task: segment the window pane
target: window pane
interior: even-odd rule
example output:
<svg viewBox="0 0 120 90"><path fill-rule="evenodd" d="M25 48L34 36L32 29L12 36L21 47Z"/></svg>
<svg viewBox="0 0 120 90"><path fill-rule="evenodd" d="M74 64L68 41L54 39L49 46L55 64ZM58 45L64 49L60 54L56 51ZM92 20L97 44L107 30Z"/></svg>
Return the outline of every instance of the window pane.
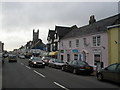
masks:
<svg viewBox="0 0 120 90"><path fill-rule="evenodd" d="M93 46L96 46L96 37L93 37Z"/></svg>
<svg viewBox="0 0 120 90"><path fill-rule="evenodd" d="M97 46L100 46L100 43L101 39L99 35L97 38Z"/></svg>
<svg viewBox="0 0 120 90"><path fill-rule="evenodd" d="M120 65L118 65L117 70L120 71Z"/></svg>
<svg viewBox="0 0 120 90"><path fill-rule="evenodd" d="M79 40L77 38L76 43L76 47L79 47Z"/></svg>
<svg viewBox="0 0 120 90"><path fill-rule="evenodd" d="M78 54L74 54L74 60L78 60Z"/></svg>
<svg viewBox="0 0 120 90"><path fill-rule="evenodd" d="M71 41L69 41L69 47L73 46L72 45Z"/></svg>
<svg viewBox="0 0 120 90"><path fill-rule="evenodd" d="M112 65L108 67L108 70L113 71L115 70L117 65Z"/></svg>

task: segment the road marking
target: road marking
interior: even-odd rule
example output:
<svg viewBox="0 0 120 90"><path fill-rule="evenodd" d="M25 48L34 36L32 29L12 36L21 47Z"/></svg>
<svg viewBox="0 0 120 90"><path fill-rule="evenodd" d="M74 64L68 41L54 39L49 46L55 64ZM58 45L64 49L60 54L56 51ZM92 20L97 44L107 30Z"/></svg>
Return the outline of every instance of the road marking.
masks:
<svg viewBox="0 0 120 90"><path fill-rule="evenodd" d="M62 88L66 90L70 90L68 89L62 85L58 84L60 83L54 82L54 84L55 84Z"/></svg>
<svg viewBox="0 0 120 90"><path fill-rule="evenodd" d="M26 66L25 65L26 68L31 69L30 67Z"/></svg>
<svg viewBox="0 0 120 90"><path fill-rule="evenodd" d="M33 70L35 73L45 78L45 76L44 75L40 73L35 70Z"/></svg>
<svg viewBox="0 0 120 90"><path fill-rule="evenodd" d="M22 62L21 65L24 65Z"/></svg>

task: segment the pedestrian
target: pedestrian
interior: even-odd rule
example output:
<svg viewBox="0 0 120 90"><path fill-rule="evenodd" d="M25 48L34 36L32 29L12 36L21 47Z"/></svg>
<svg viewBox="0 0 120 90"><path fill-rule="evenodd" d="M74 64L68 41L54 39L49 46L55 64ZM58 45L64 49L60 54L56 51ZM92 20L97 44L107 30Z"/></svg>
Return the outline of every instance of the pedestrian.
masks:
<svg viewBox="0 0 120 90"><path fill-rule="evenodd" d="M96 73L100 71L101 68L102 70L101 63L99 62L97 62L96 71Z"/></svg>

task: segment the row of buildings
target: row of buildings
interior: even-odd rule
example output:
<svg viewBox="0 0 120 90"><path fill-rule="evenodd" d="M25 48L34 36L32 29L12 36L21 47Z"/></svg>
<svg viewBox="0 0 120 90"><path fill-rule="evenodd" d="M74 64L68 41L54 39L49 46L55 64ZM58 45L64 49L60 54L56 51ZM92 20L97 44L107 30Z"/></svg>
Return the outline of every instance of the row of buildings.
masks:
<svg viewBox="0 0 120 90"><path fill-rule="evenodd" d="M28 41L25 45L22 46L18 49L14 49L13 52L19 54L25 55L27 58L27 56L30 57L32 55L43 56L43 54L44 54L46 50L46 45L41 41L43 40L39 39L39 28L36 33L34 29L33 30L33 37L32 41Z"/></svg>
<svg viewBox="0 0 120 90"><path fill-rule="evenodd" d="M116 62L120 62L120 21L120 14L119 14L112 16L98 21L97 22L94 16L95 15L90 16L89 24L81 27L77 27L76 25L69 27L59 26L55 26L55 30L49 30L47 38L48 43L47 44L47 51L46 56L50 56L56 58L58 58L65 61L76 60L80 60L88 62L89 64L94 66L98 63L102 63L104 67L108 65Z"/></svg>

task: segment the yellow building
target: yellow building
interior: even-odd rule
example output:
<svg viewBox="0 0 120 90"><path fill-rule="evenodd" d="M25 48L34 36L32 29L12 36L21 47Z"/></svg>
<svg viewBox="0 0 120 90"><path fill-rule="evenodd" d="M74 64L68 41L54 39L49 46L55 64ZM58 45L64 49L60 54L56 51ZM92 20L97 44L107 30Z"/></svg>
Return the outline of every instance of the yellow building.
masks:
<svg viewBox="0 0 120 90"><path fill-rule="evenodd" d="M120 62L120 24L116 25L110 26L108 26L108 35L109 45L108 43L109 47L109 51L108 49L109 53L109 64L114 64L112 63Z"/></svg>

